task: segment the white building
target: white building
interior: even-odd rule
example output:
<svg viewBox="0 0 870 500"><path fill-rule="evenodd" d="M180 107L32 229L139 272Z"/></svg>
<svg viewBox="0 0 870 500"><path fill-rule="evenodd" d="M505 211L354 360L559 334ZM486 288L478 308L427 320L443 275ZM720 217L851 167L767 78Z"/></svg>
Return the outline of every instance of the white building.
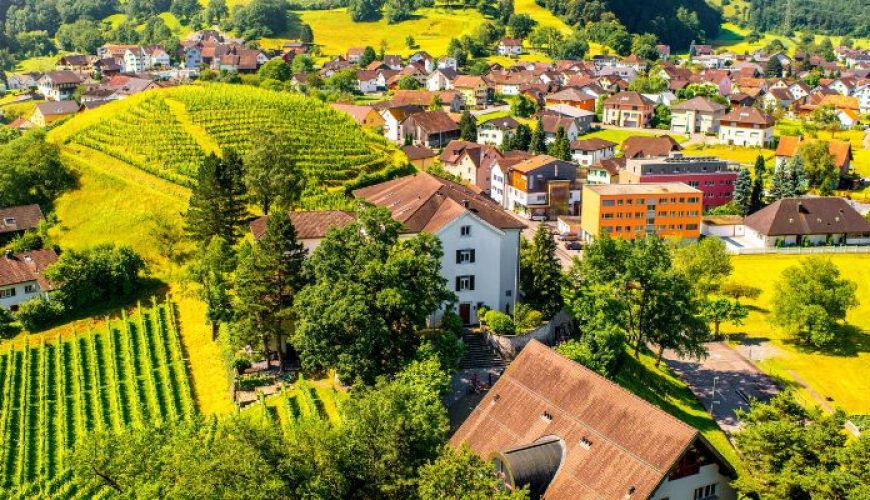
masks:
<svg viewBox="0 0 870 500"><path fill-rule="evenodd" d="M424 173L418 173L355 191L353 196L389 209L396 220L403 223L407 234L417 234L424 231L438 237L443 246L442 275L449 289L455 293L457 300L453 306L465 324L478 324L477 309L482 306L510 313L514 310L519 284L519 255L520 235L525 226L485 196L458 184ZM444 309L433 314L432 321L438 321Z"/></svg>
<svg viewBox="0 0 870 500"><path fill-rule="evenodd" d="M742 242L745 247L756 248L783 246L856 245L870 245L870 223L865 219L844 199L836 197L783 198L745 218L745 235Z"/></svg>
<svg viewBox="0 0 870 500"><path fill-rule="evenodd" d="M124 54L123 58L122 73L137 74L146 70L146 58L144 52L138 47L134 49L127 49Z"/></svg>
<svg viewBox="0 0 870 500"><path fill-rule="evenodd" d="M0 307L15 311L23 303L40 296L47 297L52 288L43 275L45 269L56 261L58 257L53 250L37 250L17 254L7 251L0 259Z"/></svg>
<svg viewBox="0 0 870 500"><path fill-rule="evenodd" d="M44 96L48 100L58 101L71 99L76 88L81 84L81 80L78 75L70 71L54 71L45 74L38 80L37 85L38 92Z"/></svg>
<svg viewBox="0 0 870 500"><path fill-rule="evenodd" d="M571 143L572 159L580 165L588 166L601 161L610 159L614 157L617 144L600 138L591 138L593 139L577 140Z"/></svg>
<svg viewBox="0 0 870 500"><path fill-rule="evenodd" d="M505 117L491 120L478 125L478 133L477 142L481 144L486 144L496 146L501 146L504 142L506 137L514 136L520 124L513 117Z"/></svg>
<svg viewBox="0 0 870 500"><path fill-rule="evenodd" d="M523 45L521 39L503 39L499 42L497 50L500 56L512 57L521 55L523 51Z"/></svg>
<svg viewBox="0 0 870 500"><path fill-rule="evenodd" d="M773 136L775 121L771 116L753 107L739 106L720 118L719 141L724 144L751 147L762 147L770 144L773 140Z"/></svg>

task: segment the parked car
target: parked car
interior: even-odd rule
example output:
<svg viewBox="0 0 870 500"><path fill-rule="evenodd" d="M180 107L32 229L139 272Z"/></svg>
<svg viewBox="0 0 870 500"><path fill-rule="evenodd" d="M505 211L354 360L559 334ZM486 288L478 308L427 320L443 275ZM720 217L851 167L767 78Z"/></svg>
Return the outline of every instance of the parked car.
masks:
<svg viewBox="0 0 870 500"><path fill-rule="evenodd" d="M580 241L566 241L565 244L565 248L568 250L578 251L582 250L582 245Z"/></svg>

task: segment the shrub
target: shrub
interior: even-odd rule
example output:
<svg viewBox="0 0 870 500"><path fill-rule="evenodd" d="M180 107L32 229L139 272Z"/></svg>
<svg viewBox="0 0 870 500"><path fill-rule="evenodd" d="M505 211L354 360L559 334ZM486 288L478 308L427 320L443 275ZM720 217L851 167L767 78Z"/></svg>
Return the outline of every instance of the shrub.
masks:
<svg viewBox="0 0 870 500"><path fill-rule="evenodd" d="M61 302L54 300L48 300L44 298L38 298L24 303L20 307L16 314L19 321L24 328L31 332L36 331L49 325L61 318L65 311L65 307Z"/></svg>
<svg viewBox="0 0 870 500"><path fill-rule="evenodd" d="M244 371L252 366L252 362L247 355L240 355L233 359L232 366L240 376L244 373Z"/></svg>
<svg viewBox="0 0 870 500"><path fill-rule="evenodd" d="M240 390L251 390L258 387L266 386L272 384L273 380L271 376L267 374L249 374L241 377L238 385Z"/></svg>
<svg viewBox="0 0 870 500"><path fill-rule="evenodd" d="M57 287L56 299L68 309L73 310L99 303L127 298L138 289L140 275L145 269L145 261L129 247L115 247L111 245L101 245L85 250L71 250L63 253L57 261L46 270L45 277Z"/></svg>
<svg viewBox="0 0 870 500"><path fill-rule="evenodd" d="M13 315L6 309L0 308L0 338L6 338L11 337L18 333L19 330L14 323L15 319Z"/></svg>
<svg viewBox="0 0 870 500"><path fill-rule="evenodd" d="M536 328L543 324L543 314L539 311L536 310L525 304L520 304L516 306L515 315L515 320L518 331L522 332L535 329Z"/></svg>
<svg viewBox="0 0 870 500"><path fill-rule="evenodd" d="M494 332L501 335L516 335L516 326L512 318L506 314L493 310L486 313L485 320L487 327Z"/></svg>

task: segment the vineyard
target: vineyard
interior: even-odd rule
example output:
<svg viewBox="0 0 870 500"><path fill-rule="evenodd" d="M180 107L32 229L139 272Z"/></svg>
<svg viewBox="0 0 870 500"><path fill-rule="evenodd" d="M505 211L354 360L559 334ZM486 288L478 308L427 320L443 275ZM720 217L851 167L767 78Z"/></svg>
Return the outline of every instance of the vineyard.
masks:
<svg viewBox="0 0 870 500"><path fill-rule="evenodd" d="M182 353L174 307L170 304L152 305L118 321L107 322L104 329L77 334L71 338L42 343L38 346L16 345L0 353L0 492L6 491L11 498L49 497L54 498L91 498L105 496L110 492L98 484L83 485L73 482L67 455L78 439L89 431L119 429L125 426L139 426L154 422L191 418L195 411L186 365Z"/></svg>
<svg viewBox="0 0 870 500"><path fill-rule="evenodd" d="M253 418L262 418L271 424L276 424L287 430L304 421L311 420L324 420L334 423L340 422L339 402L345 398L346 394L330 387L326 387L304 380L299 380L292 389L286 388L277 394L265 398L261 397L260 401L245 408L244 413Z"/></svg>
<svg viewBox="0 0 870 500"><path fill-rule="evenodd" d="M242 85L208 84L183 86L142 93L83 114L52 132L54 138L71 146L92 149L172 182L189 186L203 157L209 152L225 147L231 147L244 154L257 139L260 131L270 129L285 135L295 148L297 162L311 178L310 185L326 188L338 188L365 175L375 174L396 166L396 149L381 136L358 126L351 118L318 101L289 93L270 91Z"/></svg>

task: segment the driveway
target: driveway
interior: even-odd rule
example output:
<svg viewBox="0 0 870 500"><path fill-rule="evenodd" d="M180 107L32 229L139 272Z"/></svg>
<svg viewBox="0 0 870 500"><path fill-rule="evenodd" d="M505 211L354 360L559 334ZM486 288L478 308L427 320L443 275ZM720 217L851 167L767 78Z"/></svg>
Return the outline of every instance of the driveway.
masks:
<svg viewBox="0 0 870 500"><path fill-rule="evenodd" d="M692 391L722 429L730 434L738 429L738 422L735 411L739 409L749 409L749 400L756 399L766 401L780 391L774 380L762 372L757 367L735 350L721 342L706 344L710 355L704 360L681 359L672 352L666 352L664 356L668 364L689 386Z"/></svg>

